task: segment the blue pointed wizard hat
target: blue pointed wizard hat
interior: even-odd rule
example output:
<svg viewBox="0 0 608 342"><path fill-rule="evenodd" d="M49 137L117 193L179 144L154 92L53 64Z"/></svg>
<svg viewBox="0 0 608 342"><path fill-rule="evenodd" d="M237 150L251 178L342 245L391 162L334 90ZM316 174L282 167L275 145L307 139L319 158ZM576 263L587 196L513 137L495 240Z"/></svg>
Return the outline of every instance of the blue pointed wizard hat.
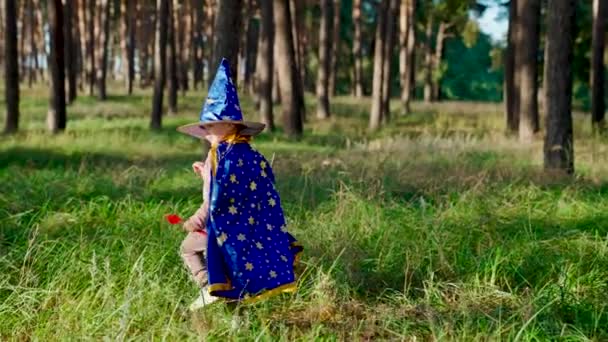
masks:
<svg viewBox="0 0 608 342"><path fill-rule="evenodd" d="M259 134L265 127L264 123L244 121L236 89L231 78L231 74L228 59L222 58L214 80L209 89L207 98L200 113L199 122L178 127L177 131L199 138L206 136L205 126L221 123L227 123L234 124L240 129L239 134L251 136Z"/></svg>

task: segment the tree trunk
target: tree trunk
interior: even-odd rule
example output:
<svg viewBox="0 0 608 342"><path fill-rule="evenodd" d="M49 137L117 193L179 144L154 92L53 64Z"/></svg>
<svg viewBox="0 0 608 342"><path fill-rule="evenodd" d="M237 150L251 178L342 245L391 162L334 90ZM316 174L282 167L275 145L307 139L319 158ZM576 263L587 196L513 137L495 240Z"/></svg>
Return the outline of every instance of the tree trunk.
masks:
<svg viewBox="0 0 608 342"><path fill-rule="evenodd" d="M154 130L160 130L162 126L163 93L165 85L166 51L168 26L169 22L168 17L170 14L169 0L157 0L157 8L155 56L155 82L153 99L151 117L150 128Z"/></svg>
<svg viewBox="0 0 608 342"><path fill-rule="evenodd" d="M382 118L383 96L382 92L384 81L384 66L385 58L384 58L386 34L386 23L387 1L393 1L391 0L381 0L377 12L377 19L374 48L374 67L372 93L372 101L370 113L369 130L373 131L377 130L380 126Z"/></svg>
<svg viewBox="0 0 608 342"><path fill-rule="evenodd" d="M25 24L26 15L25 14L26 6L26 1L16 1L19 6L17 9L18 30L18 52L20 61L18 66L20 69L19 73L20 83L26 75L27 58L27 54L25 50L25 43L26 31L27 27Z"/></svg>
<svg viewBox="0 0 608 342"><path fill-rule="evenodd" d="M573 77L572 70L574 37L575 31L575 20L576 0L552 0L548 2L547 23L547 34L546 47L548 51L545 63L547 82L546 97L545 101L546 107L547 132L545 140L544 152L545 156L544 161L545 169L564 171L570 174L574 172L573 130L571 109L572 101L572 87Z"/></svg>
<svg viewBox="0 0 608 342"><path fill-rule="evenodd" d="M33 2L34 11L36 16L37 27L36 34L36 45L41 48L36 50L43 56L39 58L46 58L45 40L44 23L41 6L39 0L32 0ZM45 78L45 70L47 69L41 67L40 59L39 61L38 57L35 61L36 67L39 71L40 77L43 81Z"/></svg>
<svg viewBox="0 0 608 342"><path fill-rule="evenodd" d="M415 39L414 13L415 9L415 0L406 0L401 2L399 19L400 27L399 41L400 51L399 57L400 67L401 100L403 108L403 114L407 114L410 113L410 101L412 92L411 75L412 69L411 65L413 62Z"/></svg>
<svg viewBox="0 0 608 342"><path fill-rule="evenodd" d="M206 79L208 86L212 81L212 77L211 73L214 70L213 67L220 62L214 60L214 48L215 50L214 42L216 19L216 8L217 10L216 0L205 0L206 4L205 18L206 20L206 30L205 34L206 38L205 42L206 42L205 48L206 48L206 62L207 70Z"/></svg>
<svg viewBox="0 0 608 342"><path fill-rule="evenodd" d="M98 10L99 12L98 17L99 21L97 27L99 40L97 57L99 58L97 63L98 65L96 72L96 77L98 93L97 94L99 100L106 100L107 96L106 82L108 65L108 55L109 33L110 11L110 0L101 0Z"/></svg>
<svg viewBox="0 0 608 342"><path fill-rule="evenodd" d="M253 81L253 77L256 67L256 61L257 49L259 33L259 25L257 25L256 21L253 17L253 15L250 15L247 23L246 44L244 48L245 56L244 84L244 88L251 94L255 93L254 92ZM250 8L250 13L254 13L253 4ZM253 1L250 0L251 5Z"/></svg>
<svg viewBox="0 0 608 342"><path fill-rule="evenodd" d="M204 42L203 41L204 27L203 29L204 11L203 13L204 0L194 0L194 4L195 8L193 11L194 16L193 33L193 47L194 51L193 56L194 59L193 64L193 84L195 89L197 89L199 83L203 83L203 58L204 54L203 47Z"/></svg>
<svg viewBox="0 0 608 342"><path fill-rule="evenodd" d="M594 0L593 3L592 55L590 77L592 101L591 105L592 117L592 126L595 132L601 132L604 130L605 112L604 86L605 79L604 72L604 55L605 45L606 17L608 14L608 5L605 0Z"/></svg>
<svg viewBox="0 0 608 342"><path fill-rule="evenodd" d="M166 58L167 70L168 92L168 111L169 115L175 115L177 112L177 94L178 86L177 65L176 61L177 57L176 48L176 25L174 13L175 9L175 0L169 0L168 27L168 33L167 38L168 42L169 52Z"/></svg>
<svg viewBox="0 0 608 342"><path fill-rule="evenodd" d="M305 1L290 0L290 9L292 13L293 23L294 40L296 57L299 73L300 87L303 94L305 87L305 83L307 66L305 48L305 43L308 32L302 23L305 16L303 13L306 5ZM305 115L305 108L302 108L302 111ZM301 105L304 105L302 101Z"/></svg>
<svg viewBox="0 0 608 342"><path fill-rule="evenodd" d="M508 133L514 133L518 131L519 127L519 107L518 98L519 94L516 80L515 65L516 37L516 33L518 28L517 13L517 0L511 0L509 6L509 24L507 40L507 48L505 62L505 80L504 87L505 99L504 99L506 115L506 125Z"/></svg>
<svg viewBox="0 0 608 342"><path fill-rule="evenodd" d="M28 11L28 20L30 29L29 33L30 53L29 57L31 62L29 69L28 81L31 88L32 83L36 81L37 77L38 67L39 69L38 63L37 32L37 26L35 12L34 7L33 0L28 1L29 8Z"/></svg>
<svg viewBox="0 0 608 342"><path fill-rule="evenodd" d="M16 13L16 4L14 0L4 0L3 16L5 21L4 38L4 64L5 70L4 74L5 82L6 118L4 133L13 133L18 130L19 122L19 73L17 32Z"/></svg>
<svg viewBox="0 0 608 342"><path fill-rule="evenodd" d="M295 66L295 54L292 34L291 29L291 17L288 2L283 0L274 0L275 37L277 50L276 58L278 73L278 77L283 113L283 124L284 130L288 137L299 137L302 133L302 116L300 104L304 95L298 93L302 89L298 85L298 81L299 77L297 68Z"/></svg>
<svg viewBox="0 0 608 342"><path fill-rule="evenodd" d="M64 49L65 63L68 80L68 103L72 103L75 99L77 95L77 68L75 51L76 52L73 34L73 6L72 1L64 1L63 9L64 11L64 28L63 26L65 43Z"/></svg>
<svg viewBox="0 0 608 342"><path fill-rule="evenodd" d="M258 51L258 59L256 68L258 80L258 93L260 116L261 120L266 126L267 131L274 131L273 105L272 96L274 65L274 31L273 4L272 0L260 0L261 12L261 20L260 35Z"/></svg>
<svg viewBox="0 0 608 342"><path fill-rule="evenodd" d="M539 130L538 103L537 95L538 93L538 86L537 82L538 72L537 57L539 42L540 0L517 0L517 11L518 27L516 37L517 47L515 51L515 69L518 75L516 79L519 83L519 112L520 116L519 129L519 137L521 142L529 142L533 140L535 135Z"/></svg>
<svg viewBox="0 0 608 342"><path fill-rule="evenodd" d="M330 53L331 49L330 35L331 29L330 23L331 13L331 0L321 0L321 13L319 29L319 61L317 82L316 89L316 93L318 102L317 107L317 118L321 119L325 119L330 116L329 97L329 82L331 63Z"/></svg>
<svg viewBox="0 0 608 342"><path fill-rule="evenodd" d="M361 4L362 0L353 0L353 24L354 28L353 43L354 74L353 87L353 95L358 98L363 97L363 80L362 82L363 74L362 67L363 63L362 59L361 42L362 38L361 29Z"/></svg>
<svg viewBox="0 0 608 342"><path fill-rule="evenodd" d="M180 55L179 66L179 74L180 88L184 97L189 88L189 78L191 45L191 40L190 36L191 28L190 16L191 10L187 0L181 4L178 14L178 22L179 28L178 33L180 50L178 50Z"/></svg>
<svg viewBox="0 0 608 342"><path fill-rule="evenodd" d="M441 22L439 26L437 36L436 35L435 51L433 59L433 68L434 70L432 80L432 101L439 101L440 97L441 69L441 62L442 64L446 35L447 25L445 22Z"/></svg>
<svg viewBox="0 0 608 342"><path fill-rule="evenodd" d="M53 133L65 130L67 121L66 114L65 74L64 51L63 22L62 0L47 0L48 8L48 18L50 29L50 51L49 66L51 73L51 95L49 108L47 116L47 125L49 130Z"/></svg>
<svg viewBox="0 0 608 342"><path fill-rule="evenodd" d="M276 60L277 55L278 57L278 53L276 51L276 30L275 33L275 40L274 45L275 43L274 52L275 57L273 77L272 87L273 85L272 92L272 99L274 104L280 104L281 100L281 96L279 86L278 76L278 72L277 70L278 66Z"/></svg>
<svg viewBox="0 0 608 342"><path fill-rule="evenodd" d="M341 39L340 34L340 18L341 0L334 0L333 11L333 23L331 43L331 61L329 71L329 90L332 97L336 95L336 82L338 70L338 62L339 48Z"/></svg>
<svg viewBox="0 0 608 342"><path fill-rule="evenodd" d="M135 19L137 15L137 9L136 0L123 0L120 5L122 18L121 25L122 36L121 39L123 74L125 78L125 86L128 94L131 95L133 90L134 67L135 31Z"/></svg>
<svg viewBox="0 0 608 342"><path fill-rule="evenodd" d="M238 59L240 31L242 23L242 12L243 0L220 0L217 6L217 16L213 38L214 40L214 51L212 65L214 66L220 62L222 58L228 59L232 72L234 85L237 85L238 75ZM213 82L210 76L209 85Z"/></svg>
<svg viewBox="0 0 608 342"><path fill-rule="evenodd" d="M96 57L95 50L96 42L95 37L97 36L96 21L95 19L96 2L95 0L88 0L88 13L89 11L88 20L88 33L89 37L88 39L89 61L88 73L89 81L89 95L92 96L94 95L95 76L96 74L95 68L95 64Z"/></svg>
<svg viewBox="0 0 608 342"><path fill-rule="evenodd" d="M391 86L391 74L392 60L394 49L394 43L396 23L395 19L398 17L398 12L399 0L389 0L389 6L387 10L386 20L386 36L384 42L384 50L383 54L384 60L383 64L382 103L381 117L383 122L387 122L390 121L390 108Z"/></svg>
<svg viewBox="0 0 608 342"><path fill-rule="evenodd" d="M428 103L432 102L433 75L433 54L432 47L433 25L434 25L432 16L429 16L426 27L425 36L426 41L425 44L425 57L424 66L425 72L424 95L424 102Z"/></svg>

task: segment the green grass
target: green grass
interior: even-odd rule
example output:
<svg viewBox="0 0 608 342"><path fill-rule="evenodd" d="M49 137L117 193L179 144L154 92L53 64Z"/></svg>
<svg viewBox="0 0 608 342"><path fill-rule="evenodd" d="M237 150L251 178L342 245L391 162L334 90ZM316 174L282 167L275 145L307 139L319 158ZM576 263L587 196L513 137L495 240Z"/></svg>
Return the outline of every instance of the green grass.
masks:
<svg viewBox="0 0 608 342"><path fill-rule="evenodd" d="M180 98L180 114L165 119L163 132L148 132L149 92L138 91L135 97L112 96L105 104L84 96L69 108L68 131L52 137L43 130L47 103L45 91L37 87L22 94L23 130L17 135L0 139L0 340L161 339L334 340L607 340L608 332L608 141L590 137L586 116L577 115L575 122L577 176L569 180L542 173L542 142L524 146L504 136L499 105L453 103L431 106L415 104L415 114L401 118L395 101L395 123L377 134L366 133L368 101L339 97L333 104L334 119L315 123L313 98L308 99L310 120L302 141L287 141L279 135L261 135L254 144L271 159L274 155L274 168L291 230L305 246L298 293L237 309L244 322L239 330L230 329L234 308L218 305L192 315L186 307L197 295L182 266L177 251L184 233L164 223L163 214L175 212L187 216L201 204L200 183L189 170L192 162L201 158L200 143L174 132L177 125L194 120L205 93L196 91ZM244 98L243 107L252 114L252 102Z"/></svg>

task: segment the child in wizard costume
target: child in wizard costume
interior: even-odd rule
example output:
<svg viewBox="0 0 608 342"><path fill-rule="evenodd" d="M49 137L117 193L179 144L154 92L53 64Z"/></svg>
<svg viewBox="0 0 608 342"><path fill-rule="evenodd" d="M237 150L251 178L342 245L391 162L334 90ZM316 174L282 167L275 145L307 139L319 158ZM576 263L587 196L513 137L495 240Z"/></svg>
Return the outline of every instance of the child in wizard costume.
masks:
<svg viewBox="0 0 608 342"><path fill-rule="evenodd" d="M200 209L184 223L185 230L189 232L181 247L182 258L197 283L202 289L200 297L191 305L191 309L196 309L215 301L218 297L233 300L254 300L282 292L295 291L294 264L302 248L288 232L279 196L275 187L275 179L270 163L249 144L251 137L261 132L265 124L244 121L235 87L231 79L228 60L222 59L200 115L199 122L179 127L178 131L199 138L204 138L212 144L205 163L193 163L193 170L203 178L203 203Z"/></svg>

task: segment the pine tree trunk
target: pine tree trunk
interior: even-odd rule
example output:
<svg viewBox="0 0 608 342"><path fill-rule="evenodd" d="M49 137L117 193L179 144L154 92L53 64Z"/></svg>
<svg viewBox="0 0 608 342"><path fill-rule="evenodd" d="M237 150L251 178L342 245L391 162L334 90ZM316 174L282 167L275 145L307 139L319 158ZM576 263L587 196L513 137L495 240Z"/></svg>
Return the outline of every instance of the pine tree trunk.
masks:
<svg viewBox="0 0 608 342"><path fill-rule="evenodd" d="M3 0L4 5L3 11L4 27L4 65L5 69L4 73L5 83L6 118L4 130L5 133L13 133L17 131L19 126L19 74L18 51L16 13L16 4L14 0Z"/></svg>
<svg viewBox="0 0 608 342"><path fill-rule="evenodd" d="M384 49L383 56L384 60L383 64L382 101L381 117L383 122L390 122L390 108L391 86L391 75L392 59L394 50L394 46L396 23L396 19L398 16L398 12L399 0L389 0L389 6L387 10L386 23L386 36L384 42Z"/></svg>
<svg viewBox="0 0 608 342"><path fill-rule="evenodd" d="M239 40L242 23L242 12L243 0L220 0L217 6L217 16L215 25L215 29L213 37L214 43L212 69L215 70L216 65L220 62L222 58L226 58L229 62L234 84L237 85L238 77L238 64ZM209 85L213 82L210 76Z"/></svg>
<svg viewBox="0 0 608 342"><path fill-rule="evenodd" d="M76 0L73 3L73 36L74 50L76 69L76 80L78 91L82 92L84 88L82 74L84 67L84 52L82 44L81 39L84 35L81 30L81 22L80 18L81 12L80 5L80 1Z"/></svg>
<svg viewBox="0 0 608 342"><path fill-rule="evenodd" d="M25 43L26 31L27 27L25 24L26 15L25 14L26 5L26 1L17 1L18 6L19 5L17 14L18 26L18 52L20 61L19 64L20 72L19 70L20 83L26 75L27 55L25 48Z"/></svg>
<svg viewBox="0 0 608 342"><path fill-rule="evenodd" d="M245 58L244 83L244 87L250 94L254 94L253 77L256 66L256 59L259 34L259 27L251 14L247 20L246 43L244 48ZM250 6L250 13L254 13L254 8ZM253 1L249 0L249 4L252 6Z"/></svg>
<svg viewBox="0 0 608 342"><path fill-rule="evenodd" d="M604 0L593 0L593 6L592 55L590 76L592 103L591 102L592 120L592 126L595 132L602 132L604 129L605 113L604 84L605 80L604 69L604 60L606 21L606 17L608 14L608 3Z"/></svg>
<svg viewBox="0 0 608 342"><path fill-rule="evenodd" d="M358 98L363 97L363 80L362 82L363 75L362 66L363 64L362 59L361 42L362 38L361 29L361 4L362 0L353 0L353 24L354 28L353 41L353 49L354 69L353 73L354 77L353 84L353 95Z"/></svg>
<svg viewBox="0 0 608 342"><path fill-rule="evenodd" d="M544 153L544 161L545 169L564 171L570 174L574 172L573 130L571 109L572 101L572 87L573 77L572 70L574 37L575 31L575 20L576 0L552 0L548 2L547 21L547 34L546 47L548 51L545 67L547 79L546 97L545 101L546 107L547 132L545 140Z"/></svg>
<svg viewBox="0 0 608 342"><path fill-rule="evenodd" d="M432 78L432 101L439 101L440 99L441 68L441 65L443 58L444 47L445 43L447 26L445 22L441 22L439 26L435 44L435 51L433 59L433 63L434 75Z"/></svg>
<svg viewBox="0 0 608 342"><path fill-rule="evenodd" d="M426 27L425 36L426 41L425 44L425 57L424 64L425 72L424 95L424 102L428 103L432 102L432 92L433 84L432 86L433 74L433 54L432 47L433 25L434 25L432 16L428 18Z"/></svg>
<svg viewBox="0 0 608 342"><path fill-rule="evenodd" d="M206 30L205 34L206 38L205 43L206 56L207 74L205 75L208 86L212 81L213 76L212 73L215 72L214 67L220 62L214 60L214 38L216 22L216 11L217 7L216 0L205 0L206 4L205 19L206 25L205 23Z"/></svg>
<svg viewBox="0 0 608 342"><path fill-rule="evenodd" d="M96 42L95 37L97 36L96 21L96 0L88 0L88 38L89 64L88 68L89 88L89 95L92 96L94 95L95 76L96 74L95 68L96 60Z"/></svg>
<svg viewBox="0 0 608 342"><path fill-rule="evenodd" d="M125 86L128 94L131 95L133 90L134 66L134 55L135 33L135 20L137 13L137 9L136 0L123 0L120 6L121 12L121 39L122 57L123 61L122 64L123 70L122 70L125 80Z"/></svg>
<svg viewBox="0 0 608 342"><path fill-rule="evenodd" d="M539 44L540 14L540 0L518 0L517 5L517 17L518 21L517 38L517 47L515 51L516 56L515 61L515 69L518 74L516 79L519 83L519 112L520 116L519 129L519 137L521 142L529 142L533 140L535 135L539 130L538 103L538 86L537 81L538 73L537 56Z"/></svg>
<svg viewBox="0 0 608 342"><path fill-rule="evenodd" d="M73 6L72 1L65 1L63 6L64 14L64 35L65 43L64 50L66 71L68 78L68 94L67 103L72 103L75 99L77 95L77 84L76 80L77 76L77 68L75 51L76 52L73 34Z"/></svg>
<svg viewBox="0 0 608 342"><path fill-rule="evenodd" d="M179 28L178 32L180 49L178 50L180 55L179 66L179 72L180 88L184 97L189 88L189 80L191 44L190 31L191 33L191 26L190 15L191 11L190 6L188 6L189 1L183 1L178 12L179 23L178 21Z"/></svg>
<svg viewBox="0 0 608 342"><path fill-rule="evenodd" d="M65 77L63 23L63 9L61 0L47 0L48 10L48 17L50 29L50 51L49 66L51 74L51 92L50 103L47 118L47 125L50 132L55 133L65 130L67 118L66 115Z"/></svg>
<svg viewBox="0 0 608 342"><path fill-rule="evenodd" d="M288 2L283 0L274 0L275 37L277 52L275 60L277 64L279 85L282 105L283 127L285 132L288 137L299 137L302 133L302 116L300 104L304 95L298 92L302 90L298 85L299 76L295 63L295 54L292 34L291 29L291 17Z"/></svg>
<svg viewBox="0 0 608 342"><path fill-rule="evenodd" d="M273 51L275 58L274 67L273 78L272 87L273 85L272 92L272 99L274 104L280 104L281 102L281 97L278 78L278 70L277 72L278 67L276 59L278 55L276 48L277 43L276 40L276 29L275 32L274 53Z"/></svg>
<svg viewBox="0 0 608 342"><path fill-rule="evenodd" d="M384 65L385 60L384 56L386 35L386 23L387 1L393 1L391 0L381 0L377 12L377 19L374 48L374 69L372 87L372 101L370 113L369 130L373 131L377 130L380 126L382 119L383 95L382 91L384 82Z"/></svg>
<svg viewBox="0 0 608 342"><path fill-rule="evenodd" d="M98 26L99 30L99 44L98 46L99 50L97 54L98 58L98 66L96 71L97 87L98 91L97 95L99 100L106 100L107 94L106 82L108 66L108 48L110 37L109 33L110 11L110 0L101 0L100 5L98 8L99 12L98 16L99 20Z"/></svg>
<svg viewBox="0 0 608 342"><path fill-rule="evenodd" d="M322 119L326 119L330 116L329 97L329 82L331 63L331 59L330 55L331 49L330 34L332 29L330 24L331 16L331 0L321 0L321 13L319 29L319 63L316 89L317 101L317 118Z"/></svg>
<svg viewBox="0 0 608 342"><path fill-rule="evenodd" d="M174 12L175 10L175 0L169 0L168 29L168 33L167 38L168 42L169 52L166 58L167 70L168 92L168 113L174 116L177 112L177 94L178 86L177 65L176 61L177 57L176 50L176 25Z"/></svg>
<svg viewBox="0 0 608 342"><path fill-rule="evenodd" d="M274 123L272 93L273 84L274 64L274 31L273 4L272 0L260 0L261 14L261 20L260 35L258 51L258 59L256 68L258 93L260 116L261 120L266 126L266 131L271 131L275 130Z"/></svg>
<svg viewBox="0 0 608 342"><path fill-rule="evenodd" d="M508 133L516 133L519 128L519 107L518 98L519 94L516 79L515 67L516 33L518 28L517 13L517 0L511 0L509 6L509 24L507 40L507 45L508 43L505 59L505 81L504 85L505 89L505 100L504 98L506 117L506 125Z"/></svg>
<svg viewBox="0 0 608 342"><path fill-rule="evenodd" d="M336 88L337 84L338 62L339 49L341 40L340 31L340 26L341 0L334 0L333 11L333 23L331 43L331 62L329 72L329 86L330 96L335 96L337 91Z"/></svg>
<svg viewBox="0 0 608 342"><path fill-rule="evenodd" d="M400 64L401 100L404 114L410 113L410 103L413 89L412 78L414 59L415 37L415 0L406 0L401 3L400 10L400 57L399 55Z"/></svg>
<svg viewBox="0 0 608 342"><path fill-rule="evenodd" d="M28 12L29 34L30 52L29 56L31 63L29 67L28 78L29 86L31 86L35 81L36 83L38 67L38 50L36 42L36 38L37 26L36 20L35 13L32 0L28 0Z"/></svg>
<svg viewBox="0 0 608 342"><path fill-rule="evenodd" d="M194 60L193 65L193 84L195 89L197 89L199 83L203 83L203 59L204 55L203 46L204 42L203 41L204 30L203 26L204 22L204 0L194 0L195 9L193 11L194 18L193 29L193 47L194 51L193 56Z"/></svg>
<svg viewBox="0 0 608 342"><path fill-rule="evenodd" d="M47 58L45 48L45 41L44 23L41 6L39 0L32 0L37 23L36 32L36 45L41 48L36 50L43 56L37 58L35 61L36 67L38 69L41 80L45 80L45 68L42 68L41 65L42 64L38 58L42 58L43 59Z"/></svg>
<svg viewBox="0 0 608 342"><path fill-rule="evenodd" d="M155 82L153 99L151 117L150 128L154 130L160 130L162 125L163 92L165 87L166 59L167 33L169 22L168 17L170 14L169 0L157 0L156 30L155 37L156 35L155 54L154 58L155 60Z"/></svg>

